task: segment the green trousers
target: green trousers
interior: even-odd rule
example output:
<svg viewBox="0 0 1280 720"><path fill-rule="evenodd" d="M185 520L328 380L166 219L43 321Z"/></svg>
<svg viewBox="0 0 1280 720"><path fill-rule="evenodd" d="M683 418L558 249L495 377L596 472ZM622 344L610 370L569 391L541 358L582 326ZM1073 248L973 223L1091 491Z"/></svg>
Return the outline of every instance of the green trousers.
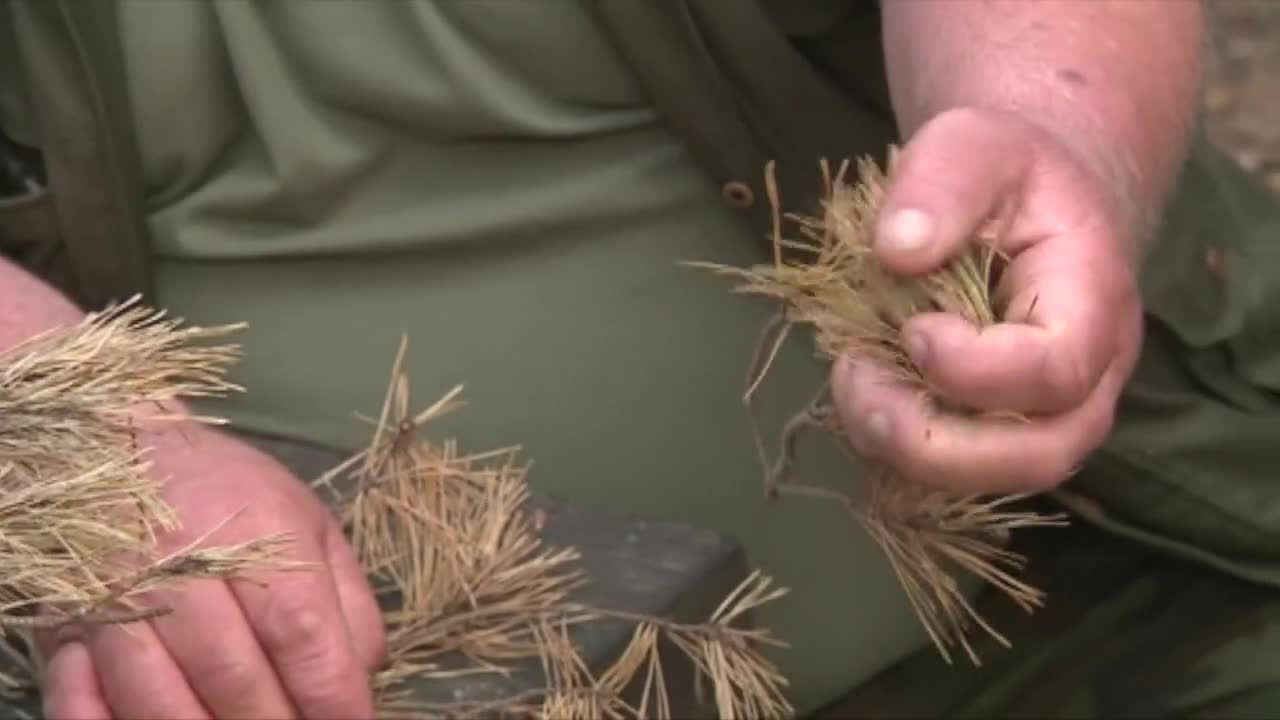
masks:
<svg viewBox="0 0 1280 720"><path fill-rule="evenodd" d="M1150 551L1086 525L1021 536L1018 548L1032 557L1028 578L1051 595L1046 609L1028 617L999 594L986 593L979 599L978 608L1013 645L1007 650L988 640L979 646L984 666L946 666L930 649L923 650L880 675L822 713L824 717L875 718L1271 718L1280 717L1280 594L1270 587L1242 581L1203 566Z"/></svg>
<svg viewBox="0 0 1280 720"><path fill-rule="evenodd" d="M993 592L980 597L980 608L1012 642L1012 648L983 646L984 667L948 667L927 648L877 677L828 710L835 717L1173 717L1280 718L1280 201L1202 140L1193 153L1143 278L1149 325L1141 364L1123 399L1114 436L1056 498L1075 514L1072 529L1023 532L1014 541L1031 559L1030 578L1049 593L1048 607L1030 618Z"/></svg>

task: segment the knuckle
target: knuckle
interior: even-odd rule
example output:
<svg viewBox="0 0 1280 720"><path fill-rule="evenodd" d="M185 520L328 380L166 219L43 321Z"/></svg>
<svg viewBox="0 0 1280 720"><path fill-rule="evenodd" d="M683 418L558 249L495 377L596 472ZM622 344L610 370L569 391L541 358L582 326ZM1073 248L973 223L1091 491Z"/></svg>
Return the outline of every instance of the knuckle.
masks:
<svg viewBox="0 0 1280 720"><path fill-rule="evenodd" d="M329 619L308 588L304 584L276 594L270 601L263 628L267 636L263 641L283 675L293 679L293 693L302 706L350 716L363 713L368 693L363 680L365 674L344 638L340 618Z"/></svg>
<svg viewBox="0 0 1280 720"><path fill-rule="evenodd" d="M1058 402L1068 407L1077 404L1090 394L1094 384L1093 377L1085 363L1057 354L1052 353L1047 356L1044 379L1049 395Z"/></svg>
<svg viewBox="0 0 1280 720"><path fill-rule="evenodd" d="M193 675L199 678L201 683L206 685L220 696L231 699L251 696L260 686L262 678L250 665L242 661L226 657L219 653L209 653L200 662Z"/></svg>
<svg viewBox="0 0 1280 720"><path fill-rule="evenodd" d="M295 586L273 593L268 601L266 619L262 626L263 639L271 651L291 653L305 652L309 648L323 649L322 640L325 636L326 622L323 613L303 586Z"/></svg>

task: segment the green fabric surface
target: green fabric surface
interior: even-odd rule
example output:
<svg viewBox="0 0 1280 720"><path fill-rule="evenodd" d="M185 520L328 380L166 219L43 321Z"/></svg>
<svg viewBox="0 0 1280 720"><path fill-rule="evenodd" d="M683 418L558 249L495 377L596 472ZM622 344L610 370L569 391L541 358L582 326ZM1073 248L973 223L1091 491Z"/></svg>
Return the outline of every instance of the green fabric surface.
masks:
<svg viewBox="0 0 1280 720"><path fill-rule="evenodd" d="M1028 577L1050 594L1046 608L1030 616L990 590L979 597L978 608L1011 641L1008 650L986 640L981 645L983 667L949 667L927 652L918 652L819 713L829 718L986 718L1095 719L1214 718L1234 720L1280 717L1280 593L1267 586L1245 582L1199 564L1159 553L1080 523L1071 529L1019 535L1015 547L1032 558Z"/></svg>

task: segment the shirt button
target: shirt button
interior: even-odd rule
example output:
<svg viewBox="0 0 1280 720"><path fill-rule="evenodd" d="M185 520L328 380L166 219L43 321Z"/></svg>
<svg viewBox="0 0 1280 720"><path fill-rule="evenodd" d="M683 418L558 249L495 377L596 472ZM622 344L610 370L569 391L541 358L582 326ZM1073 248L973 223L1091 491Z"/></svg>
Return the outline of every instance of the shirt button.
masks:
<svg viewBox="0 0 1280 720"><path fill-rule="evenodd" d="M745 183L741 181L731 181L724 185L721 192L723 199L730 205L737 208L750 208L754 203L754 193L750 187Z"/></svg>

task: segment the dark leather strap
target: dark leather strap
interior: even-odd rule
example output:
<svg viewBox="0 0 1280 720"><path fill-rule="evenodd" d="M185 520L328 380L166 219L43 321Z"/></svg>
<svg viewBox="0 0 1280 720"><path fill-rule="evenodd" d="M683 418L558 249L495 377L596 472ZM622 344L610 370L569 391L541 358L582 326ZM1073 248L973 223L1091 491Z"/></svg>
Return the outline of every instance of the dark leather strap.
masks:
<svg viewBox="0 0 1280 720"><path fill-rule="evenodd" d="M85 308L96 308L138 293L149 299L152 293L146 221L142 206L140 175L116 19L116 3L102 0L14 0L12 8L16 39L22 47L29 95L57 216L58 228L73 281L69 290Z"/></svg>

